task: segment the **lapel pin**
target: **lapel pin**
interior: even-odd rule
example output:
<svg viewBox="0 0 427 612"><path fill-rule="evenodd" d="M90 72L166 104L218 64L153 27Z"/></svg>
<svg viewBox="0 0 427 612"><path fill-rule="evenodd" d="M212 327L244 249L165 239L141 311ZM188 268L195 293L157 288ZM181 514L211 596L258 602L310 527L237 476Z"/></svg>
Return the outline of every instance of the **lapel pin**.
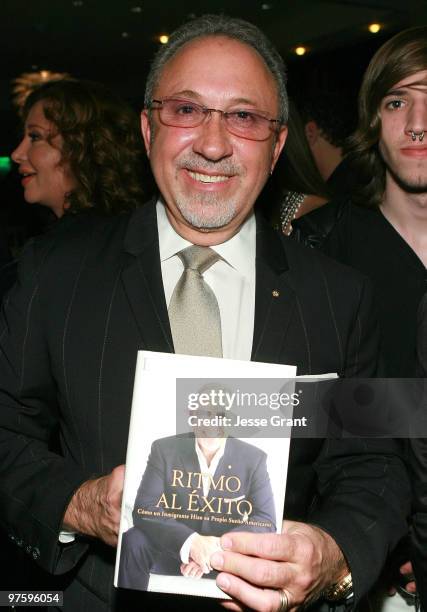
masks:
<svg viewBox="0 0 427 612"><path fill-rule="evenodd" d="M278 297L280 296L280 292L277 290L273 290L272 293L273 297Z"/></svg>

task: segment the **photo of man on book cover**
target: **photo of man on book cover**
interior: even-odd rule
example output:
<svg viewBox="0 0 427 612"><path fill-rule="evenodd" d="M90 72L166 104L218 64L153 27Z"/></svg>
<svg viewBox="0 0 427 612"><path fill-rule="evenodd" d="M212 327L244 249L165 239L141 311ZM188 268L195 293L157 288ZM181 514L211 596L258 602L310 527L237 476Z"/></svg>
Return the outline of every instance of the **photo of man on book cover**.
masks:
<svg viewBox="0 0 427 612"><path fill-rule="evenodd" d="M134 589L147 590L150 575L156 574L194 578L215 578L216 574L209 565L209 558L219 548L220 535L230 531L276 532L275 504L267 466L267 454L255 445L233 437L226 437L222 429L195 427L193 432L157 439L152 444L146 467L137 492L132 515L134 525L122 535L118 579L117 586ZM206 418L212 416L212 412L208 407L205 411Z"/></svg>

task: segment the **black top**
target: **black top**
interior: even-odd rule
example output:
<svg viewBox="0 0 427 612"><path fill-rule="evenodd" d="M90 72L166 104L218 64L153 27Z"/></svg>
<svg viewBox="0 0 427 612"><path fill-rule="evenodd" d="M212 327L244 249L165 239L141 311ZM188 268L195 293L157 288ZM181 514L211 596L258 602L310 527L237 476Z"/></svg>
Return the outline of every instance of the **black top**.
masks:
<svg viewBox="0 0 427 612"><path fill-rule="evenodd" d="M418 312L418 374L423 377L427 377L427 288L423 298L421 301Z"/></svg>
<svg viewBox="0 0 427 612"><path fill-rule="evenodd" d="M427 438L410 440L410 467L413 486L413 522L411 534L411 555L414 570L417 581L417 589L422 611L427 610L427 549L426 545L427 539ZM418 314L418 346L419 376L427 377L427 291L421 302Z"/></svg>
<svg viewBox="0 0 427 612"><path fill-rule="evenodd" d="M376 302L382 337L382 351L384 367L383 375L391 377L410 377L415 375L416 367L417 310L421 299L427 288L427 270L419 258L407 243L387 220L379 209L365 209L345 202L329 204L315 211L299 221L298 228L304 239L319 247L328 255L366 274L374 284Z"/></svg>
<svg viewBox="0 0 427 612"><path fill-rule="evenodd" d="M364 181L363 175L361 173L359 167L352 157L348 156L343 158L341 162L337 166L326 182L329 193L331 193L333 198L350 197L360 186Z"/></svg>

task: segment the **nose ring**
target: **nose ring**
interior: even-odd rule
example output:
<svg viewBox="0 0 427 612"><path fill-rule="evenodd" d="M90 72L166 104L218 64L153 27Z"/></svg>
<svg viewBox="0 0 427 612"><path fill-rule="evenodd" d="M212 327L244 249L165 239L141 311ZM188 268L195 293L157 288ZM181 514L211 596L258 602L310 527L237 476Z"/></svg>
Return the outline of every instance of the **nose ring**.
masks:
<svg viewBox="0 0 427 612"><path fill-rule="evenodd" d="M412 130L410 132L412 140L413 141L415 141L418 135L418 138L421 143L422 142L424 138L424 130L423 130L420 132L416 132Z"/></svg>

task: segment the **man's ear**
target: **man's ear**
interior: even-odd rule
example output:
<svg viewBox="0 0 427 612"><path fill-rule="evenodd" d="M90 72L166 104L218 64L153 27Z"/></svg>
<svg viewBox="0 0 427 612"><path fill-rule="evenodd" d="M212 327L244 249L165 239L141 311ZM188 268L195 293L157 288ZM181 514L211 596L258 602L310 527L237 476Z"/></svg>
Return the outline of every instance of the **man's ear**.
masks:
<svg viewBox="0 0 427 612"><path fill-rule="evenodd" d="M314 120L311 120L306 123L304 128L305 130L305 134L308 142L310 146L314 146L316 143L320 135L320 130L317 124Z"/></svg>
<svg viewBox="0 0 427 612"><path fill-rule="evenodd" d="M271 166L271 172L273 172L275 166L282 150L286 140L288 134L288 130L287 126L282 126L279 131L274 145Z"/></svg>
<svg viewBox="0 0 427 612"><path fill-rule="evenodd" d="M150 157L151 143L151 126L150 121L147 110L143 109L141 113L141 130L146 150L147 156Z"/></svg>

